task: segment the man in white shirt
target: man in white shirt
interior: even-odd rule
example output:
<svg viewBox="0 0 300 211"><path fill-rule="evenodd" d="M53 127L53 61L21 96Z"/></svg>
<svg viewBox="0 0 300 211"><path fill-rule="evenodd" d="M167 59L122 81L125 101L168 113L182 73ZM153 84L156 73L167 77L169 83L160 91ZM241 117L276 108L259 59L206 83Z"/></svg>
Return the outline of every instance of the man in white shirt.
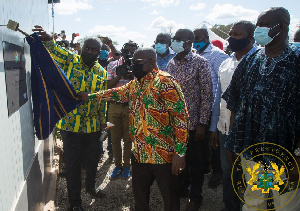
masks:
<svg viewBox="0 0 300 211"><path fill-rule="evenodd" d="M254 44L254 40L253 36L255 28L254 24L248 21L241 21L234 23L229 33L230 37L228 40L229 46L234 53L220 65L220 76L221 90L223 94L230 83L233 74L236 68L240 62L243 58L257 50L256 44ZM234 192L231 180L231 175L232 165L228 158L226 154L226 150L224 147L224 142L229 131L229 127L231 114L231 111L226 108L226 102L219 97L215 103L220 103L221 99L221 104L219 121L217 127L219 132L211 132L210 137L211 148L216 148L220 145L220 153L222 170L223 192L223 199L225 206L225 210L235 211L240 209L240 201Z"/></svg>

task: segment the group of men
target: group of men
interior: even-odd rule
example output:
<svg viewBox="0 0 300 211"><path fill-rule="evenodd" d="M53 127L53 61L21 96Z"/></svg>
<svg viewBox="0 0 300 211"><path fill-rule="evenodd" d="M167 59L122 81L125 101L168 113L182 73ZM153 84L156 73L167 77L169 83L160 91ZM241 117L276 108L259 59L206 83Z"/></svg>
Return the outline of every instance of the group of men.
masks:
<svg viewBox="0 0 300 211"><path fill-rule="evenodd" d="M161 33L157 35L153 48L140 48L133 42L126 43L122 49L122 58L107 64L106 70L96 61L101 53L101 43L96 37L85 40L80 57L57 46L51 35L38 26L34 29L72 83L80 99L87 101L57 123L62 132L66 160L66 176L70 209L74 211L82 210L80 193L81 187L80 167L81 155L85 157L86 179L86 191L96 197L102 198L105 194L95 187L95 178L100 152L99 136L105 122L105 101L109 101L108 120L116 125L110 132L115 167L109 178L114 179L120 175L125 179L131 176L130 165L132 170L132 184L136 211L144 211L149 210L150 185L156 180L164 201L164 210L180 210L180 197L190 197L185 210L199 210L203 201L202 187L205 173L212 171L209 187L216 188L222 179L224 210L236 211L241 209L241 202L236 194L231 181L232 168L238 154L248 147L263 142L270 142L285 148L295 156L296 161L300 164L300 83L300 49L297 45L299 30L295 35L295 45L289 45L288 40L290 16L286 8L274 7L266 10L259 15L256 26L247 20L234 23L229 33L229 47L233 53L229 56L210 42L207 29L201 28L193 30L178 29L172 39L169 34ZM252 188L248 185L244 200L243 210L268 209L269 196L257 201L253 200L261 191L250 193ZM271 198L277 206L276 210L300 210L298 189L289 191L295 197L280 207L275 198ZM299 181L298 172L291 172L289 181ZM126 58L132 56L132 62L128 70ZM244 155L244 160L255 163L251 156ZM114 52L113 42L107 42L108 47ZM122 155L121 139L124 143ZM250 177L245 170L245 178Z"/></svg>

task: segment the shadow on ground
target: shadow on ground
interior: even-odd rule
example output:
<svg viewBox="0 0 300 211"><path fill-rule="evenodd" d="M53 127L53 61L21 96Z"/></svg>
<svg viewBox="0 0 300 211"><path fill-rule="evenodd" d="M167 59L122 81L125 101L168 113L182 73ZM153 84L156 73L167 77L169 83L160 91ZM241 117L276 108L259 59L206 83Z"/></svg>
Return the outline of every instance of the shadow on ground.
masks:
<svg viewBox="0 0 300 211"><path fill-rule="evenodd" d="M113 180L109 180L109 175L112 171L114 167L114 163L109 161L107 153L106 152L98 165L98 168L96 180L96 184L106 193L106 197L102 199L94 199L89 195L85 193L84 182L85 174L84 170L82 170L82 207L87 211L134 211L134 200L131 185L132 182L130 178L126 180L119 178ZM200 211L218 211L223 208L222 195L222 185L215 189L209 189L206 187L211 175L206 175L203 187L203 193L204 199ZM68 210L68 203L66 183L65 177L59 176L57 180L57 188L55 205L57 211L64 211ZM157 185L154 183L151 189L150 204L150 209L153 211L163 211L163 202ZM181 199L181 210L184 211L187 203L189 199ZM104 142L104 147L106 143Z"/></svg>

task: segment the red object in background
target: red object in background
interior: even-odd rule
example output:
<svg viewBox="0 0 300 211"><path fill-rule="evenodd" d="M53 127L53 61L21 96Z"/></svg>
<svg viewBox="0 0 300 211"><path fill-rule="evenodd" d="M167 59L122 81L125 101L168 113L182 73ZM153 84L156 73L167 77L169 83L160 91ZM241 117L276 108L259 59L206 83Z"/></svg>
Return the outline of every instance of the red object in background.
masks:
<svg viewBox="0 0 300 211"><path fill-rule="evenodd" d="M212 40L211 43L215 46L222 50L223 50L223 42L219 40Z"/></svg>
<svg viewBox="0 0 300 211"><path fill-rule="evenodd" d="M78 33L75 34L76 36L80 36L80 34Z"/></svg>

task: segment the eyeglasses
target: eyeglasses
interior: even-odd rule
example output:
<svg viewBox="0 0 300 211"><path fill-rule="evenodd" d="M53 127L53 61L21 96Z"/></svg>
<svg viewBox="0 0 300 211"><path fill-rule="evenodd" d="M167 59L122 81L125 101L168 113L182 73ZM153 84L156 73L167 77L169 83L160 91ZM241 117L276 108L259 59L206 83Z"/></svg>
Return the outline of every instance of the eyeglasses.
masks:
<svg viewBox="0 0 300 211"><path fill-rule="evenodd" d="M181 41L186 42L190 40L186 40L178 37L173 37L171 40L173 43L174 41L181 42Z"/></svg>
<svg viewBox="0 0 300 211"><path fill-rule="evenodd" d="M151 60L153 59L150 58L148 59L133 59L132 62L134 64L141 64L141 63L141 61L147 61L143 63L142 64L144 64L150 61Z"/></svg>

